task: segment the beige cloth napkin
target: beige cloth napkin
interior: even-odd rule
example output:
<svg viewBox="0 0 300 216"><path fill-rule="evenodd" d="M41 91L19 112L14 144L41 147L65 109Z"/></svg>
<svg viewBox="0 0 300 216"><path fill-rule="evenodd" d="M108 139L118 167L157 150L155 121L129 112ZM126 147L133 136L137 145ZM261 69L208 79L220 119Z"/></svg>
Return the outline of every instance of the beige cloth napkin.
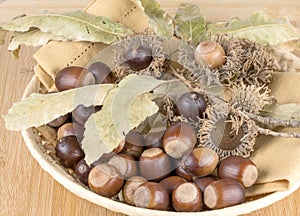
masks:
<svg viewBox="0 0 300 216"><path fill-rule="evenodd" d="M300 139L291 139L260 136L255 146L255 151L251 157L258 167L259 171L259 178L257 184L248 191L248 195L257 195L280 190L288 190L295 182L300 181ZM78 42L50 42L49 44L41 48L34 56L38 64L35 68L36 74L47 89L53 90L54 77L58 70L69 65L85 66L95 55L106 46L100 43ZM146 28L148 24L140 9L131 0L95 0L88 5L85 9L86 12L96 15L103 15L111 17L112 19L121 23L137 32L141 31ZM280 103L291 103L293 102L300 103L300 73L277 74L275 79L271 86L274 96L278 99Z"/></svg>
<svg viewBox="0 0 300 216"><path fill-rule="evenodd" d="M259 136L259 137L255 146L255 151L252 153L251 158L258 167L259 171L259 178L255 186L248 190L248 195L256 195L282 190L286 190L292 187L296 182L300 181L300 139L292 138L283 138L268 136ZM289 103L300 103L300 73L294 72L296 73L277 73L271 85L272 95L277 99L280 104ZM300 133L300 129L292 129L287 128L279 130L285 132L296 132Z"/></svg>

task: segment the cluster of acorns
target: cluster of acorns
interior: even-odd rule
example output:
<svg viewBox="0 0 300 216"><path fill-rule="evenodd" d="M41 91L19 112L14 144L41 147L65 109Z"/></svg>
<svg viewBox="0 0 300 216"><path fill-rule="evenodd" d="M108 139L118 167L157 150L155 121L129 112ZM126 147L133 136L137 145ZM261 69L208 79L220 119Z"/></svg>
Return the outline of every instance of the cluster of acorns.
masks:
<svg viewBox="0 0 300 216"><path fill-rule="evenodd" d="M128 133L124 142L117 147L112 153L101 158L89 166L84 159L85 155L80 145L83 135L85 122L91 114L98 111L102 107L85 107L80 105L71 113L52 121L48 125L57 128L57 134L56 156L64 167L74 170L77 177L82 183L88 185L90 189L99 195L115 199L139 207L161 210L173 210L183 212L193 212L205 209L217 209L239 204L245 201L246 195L245 190L256 182L258 175L258 170L254 163L250 160L241 156L230 156L220 161L218 154L210 148L198 146L197 130L190 123L180 121L174 122L165 130L152 130L147 134L142 134L134 130ZM73 66L65 68L57 73L55 82L58 92L91 84L114 83L120 78L114 75L108 66L101 62L97 62L90 65L87 69ZM202 94L195 92L182 94L176 103L177 114L189 118L204 118L207 102ZM199 64L207 64L214 68L225 62L225 51L219 45L211 41L207 41L196 47L195 58L199 59ZM142 45L130 48L125 54L127 59L126 64L134 71L144 70L152 62L151 49ZM207 44L212 44L220 51L207 55L218 55L207 57L205 48ZM220 62L210 62L211 58L221 59Z"/></svg>

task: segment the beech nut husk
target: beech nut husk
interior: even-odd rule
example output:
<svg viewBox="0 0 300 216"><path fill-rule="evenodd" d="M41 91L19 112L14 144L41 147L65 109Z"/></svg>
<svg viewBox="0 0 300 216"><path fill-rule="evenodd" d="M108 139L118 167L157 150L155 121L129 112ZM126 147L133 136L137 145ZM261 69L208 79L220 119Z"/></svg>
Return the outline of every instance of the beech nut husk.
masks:
<svg viewBox="0 0 300 216"><path fill-rule="evenodd" d="M224 64L226 59L225 58L226 55L224 50L220 44L214 41L206 40L208 41L204 41L198 44L194 52L195 59L198 64L203 65L209 66L214 69L215 69L223 65Z"/></svg>

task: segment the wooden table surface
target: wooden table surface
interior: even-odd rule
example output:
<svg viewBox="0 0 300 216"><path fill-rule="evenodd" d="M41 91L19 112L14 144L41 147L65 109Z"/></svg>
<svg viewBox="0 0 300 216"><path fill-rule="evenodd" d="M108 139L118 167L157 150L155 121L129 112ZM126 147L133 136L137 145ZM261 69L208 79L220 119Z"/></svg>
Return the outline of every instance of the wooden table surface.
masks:
<svg viewBox="0 0 300 216"><path fill-rule="evenodd" d="M95 205L74 195L59 184L49 175L41 169L39 165L31 156L25 145L20 132L7 131L4 126L3 118L0 118L0 135L1 133L0 145L0 216L31 215L41 215L45 216L50 215L100 215L117 216L121 215ZM6 40L5 46L0 47L0 102L0 114L6 113L13 103L20 100L26 86L29 82L33 75L33 67L36 63L31 56L38 48L23 48L19 60L14 59L7 49L8 44ZM90 0L64 0L66 1L52 0L47 1L39 0L8 0L6 1L0 0L0 22L8 21L15 16L25 13L32 14L44 9L52 11L68 11L83 8ZM300 216L300 189L288 197L266 208L253 212L247 216L274 216L279 215L296 216ZM173 12L175 7L180 1L166 1L160 1L166 8L174 5ZM251 5L257 4L253 10L260 6L267 7L267 4L260 1L251 1ZM299 1L292 1L296 6L300 9ZM293 4L288 6L293 8Z"/></svg>

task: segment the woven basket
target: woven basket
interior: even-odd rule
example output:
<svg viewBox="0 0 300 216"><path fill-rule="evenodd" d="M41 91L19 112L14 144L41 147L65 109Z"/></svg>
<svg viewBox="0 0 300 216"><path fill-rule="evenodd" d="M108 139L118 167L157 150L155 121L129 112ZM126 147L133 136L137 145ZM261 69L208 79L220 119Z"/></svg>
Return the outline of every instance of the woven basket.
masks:
<svg viewBox="0 0 300 216"><path fill-rule="evenodd" d="M47 153L47 149L42 144L39 136L33 129L30 129L22 131L22 135L25 141L25 143L32 155L38 162L43 169L68 190L80 197L96 204L116 212L119 212L130 215L157 216L185 216L215 216L221 215L223 216L230 215L230 216L248 213L268 206L286 197L295 191L300 187L300 181L291 188L290 190L282 192L276 192L261 198L238 205L218 210L214 210L202 212L187 213L175 212L159 211L140 208L135 207L100 196L86 188L81 184ZM27 87L23 96L23 98L28 96L32 93L38 91L39 85L38 77L34 76Z"/></svg>

